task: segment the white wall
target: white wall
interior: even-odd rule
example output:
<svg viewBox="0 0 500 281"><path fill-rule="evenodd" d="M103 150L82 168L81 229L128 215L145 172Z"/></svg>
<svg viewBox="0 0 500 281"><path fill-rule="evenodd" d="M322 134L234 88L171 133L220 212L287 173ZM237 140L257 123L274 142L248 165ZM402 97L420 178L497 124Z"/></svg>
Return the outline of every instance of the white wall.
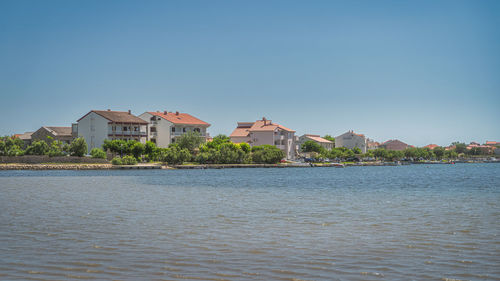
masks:
<svg viewBox="0 0 500 281"><path fill-rule="evenodd" d="M335 137L335 147L345 147L349 149L351 149L355 147L357 147L361 149L362 153L366 153L367 147L366 141L366 137L359 136L350 132L347 132L339 136Z"/></svg>
<svg viewBox="0 0 500 281"><path fill-rule="evenodd" d="M88 154L93 147L102 148L105 139L107 139L108 131L108 120L101 116L93 112L92 112L86 116L78 122L78 137L83 137L88 145Z"/></svg>

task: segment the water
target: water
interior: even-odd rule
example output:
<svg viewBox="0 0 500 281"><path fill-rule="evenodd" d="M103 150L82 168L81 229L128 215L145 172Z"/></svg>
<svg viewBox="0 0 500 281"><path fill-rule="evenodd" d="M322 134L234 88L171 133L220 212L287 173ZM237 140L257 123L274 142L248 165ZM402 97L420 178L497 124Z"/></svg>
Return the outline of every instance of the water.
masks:
<svg viewBox="0 0 500 281"><path fill-rule="evenodd" d="M0 171L0 280L30 279L38 280L95 279L135 280L271 280L500 280L500 164L458 164L384 167L259 169L102 171Z"/></svg>

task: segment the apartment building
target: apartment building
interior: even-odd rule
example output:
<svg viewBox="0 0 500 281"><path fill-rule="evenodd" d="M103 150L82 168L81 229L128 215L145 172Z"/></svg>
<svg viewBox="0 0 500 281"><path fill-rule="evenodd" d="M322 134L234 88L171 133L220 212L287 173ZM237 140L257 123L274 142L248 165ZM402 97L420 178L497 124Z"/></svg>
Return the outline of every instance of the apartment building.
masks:
<svg viewBox="0 0 500 281"><path fill-rule="evenodd" d="M160 111L154 112L145 112L138 117L149 124L147 134L149 140L153 142L159 147L167 148L171 143L175 143L178 138L189 132L195 132L199 133L201 138L205 140L210 137L207 133L207 129L210 125L210 124L195 117L187 113Z"/></svg>
<svg viewBox="0 0 500 281"><path fill-rule="evenodd" d="M233 143L240 143L244 142L250 144L250 146L267 145L273 145L284 151L287 159L295 159L296 155L295 135L295 131L287 128L279 124L273 123L272 120L267 120L265 117L254 122L237 122L237 128L231 133L230 138Z"/></svg>
<svg viewBox="0 0 500 281"><path fill-rule="evenodd" d="M105 140L135 140L144 143L147 141L147 132L148 122L132 114L130 110L128 112L124 111L113 111L109 110L92 110L76 121L78 122L72 125L72 133L74 137L82 137L86 140L89 153L92 148L101 148Z"/></svg>
<svg viewBox="0 0 500 281"><path fill-rule="evenodd" d="M360 149L362 153L366 153L367 149L367 139L363 134L359 134L355 133L351 130L347 132L336 137L335 138L335 147L345 147L349 149L352 149L356 147Z"/></svg>

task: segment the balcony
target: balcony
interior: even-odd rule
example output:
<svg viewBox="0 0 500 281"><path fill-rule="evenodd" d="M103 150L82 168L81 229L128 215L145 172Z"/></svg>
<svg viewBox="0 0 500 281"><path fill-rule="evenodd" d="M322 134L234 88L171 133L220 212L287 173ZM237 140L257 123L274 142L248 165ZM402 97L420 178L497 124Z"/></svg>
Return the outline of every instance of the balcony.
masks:
<svg viewBox="0 0 500 281"><path fill-rule="evenodd" d="M151 125L157 125L158 123L158 121L151 121L151 123L150 121Z"/></svg>
<svg viewBox="0 0 500 281"><path fill-rule="evenodd" d="M137 136L141 135L142 136L146 136L146 132L144 131L123 131L115 130L117 131L108 130L108 135L120 135L133 136Z"/></svg>
<svg viewBox="0 0 500 281"><path fill-rule="evenodd" d="M150 135L152 136L156 136L159 134L156 132L150 132Z"/></svg>

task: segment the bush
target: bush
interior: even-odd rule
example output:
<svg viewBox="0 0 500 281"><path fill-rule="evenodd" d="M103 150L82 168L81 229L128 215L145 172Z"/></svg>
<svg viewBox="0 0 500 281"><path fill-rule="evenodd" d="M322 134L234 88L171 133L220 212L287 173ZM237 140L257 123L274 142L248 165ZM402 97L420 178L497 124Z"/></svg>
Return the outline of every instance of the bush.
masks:
<svg viewBox="0 0 500 281"><path fill-rule="evenodd" d="M117 157L113 158L111 162L112 162L113 165L122 165L122 159L120 157Z"/></svg>
<svg viewBox="0 0 500 281"><path fill-rule="evenodd" d="M63 151L65 147L61 141L52 141L49 148L48 155L51 157L60 156L64 156L67 154Z"/></svg>
<svg viewBox="0 0 500 281"><path fill-rule="evenodd" d="M34 142L26 149L26 154L29 155L43 155L48 154L49 150L49 146L45 141L39 140Z"/></svg>
<svg viewBox="0 0 500 281"><path fill-rule="evenodd" d="M163 162L165 162L169 164L181 164L184 162L190 161L192 157L192 156L188 149L181 149L177 146L173 145L168 148L160 150L159 160Z"/></svg>
<svg viewBox="0 0 500 281"><path fill-rule="evenodd" d="M274 146L270 145L263 145L259 146L256 146L252 147L252 159L254 163L259 163L272 164L279 163L284 157L285 159L285 153L281 150Z"/></svg>
<svg viewBox="0 0 500 281"><path fill-rule="evenodd" d="M79 138L74 139L70 146L69 150L72 156L76 156L81 157L87 154L87 148L88 150L87 144L84 138L81 137Z"/></svg>
<svg viewBox="0 0 500 281"><path fill-rule="evenodd" d="M141 157L145 150L145 147L142 143L138 142L137 142L130 146L130 151L135 158L138 159Z"/></svg>
<svg viewBox="0 0 500 281"><path fill-rule="evenodd" d="M90 152L91 157L94 158L105 159L106 157L106 152L99 148L93 148Z"/></svg>
<svg viewBox="0 0 500 281"><path fill-rule="evenodd" d="M126 156L124 156L121 160L123 165L136 165L137 163L137 159L135 157L128 155Z"/></svg>

